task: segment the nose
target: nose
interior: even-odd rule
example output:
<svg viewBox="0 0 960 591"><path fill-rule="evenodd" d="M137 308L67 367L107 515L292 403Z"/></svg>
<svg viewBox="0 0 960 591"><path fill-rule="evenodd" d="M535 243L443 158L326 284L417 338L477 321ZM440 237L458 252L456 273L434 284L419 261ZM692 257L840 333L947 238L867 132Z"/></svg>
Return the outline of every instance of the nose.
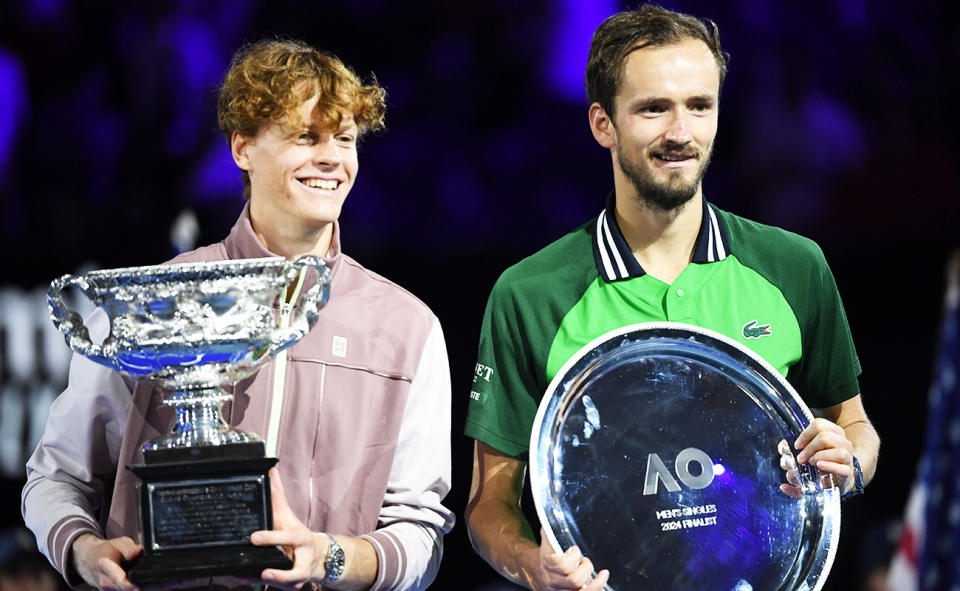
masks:
<svg viewBox="0 0 960 591"><path fill-rule="evenodd" d="M688 115L683 108L677 108L672 111L671 118L669 122L669 126L665 136L666 140L679 143L686 143L692 141L692 137L689 130L688 123Z"/></svg>
<svg viewBox="0 0 960 591"><path fill-rule="evenodd" d="M329 134L323 136L317 143L313 152L313 159L315 164L319 166L336 167L340 165L342 161L342 155L334 134Z"/></svg>

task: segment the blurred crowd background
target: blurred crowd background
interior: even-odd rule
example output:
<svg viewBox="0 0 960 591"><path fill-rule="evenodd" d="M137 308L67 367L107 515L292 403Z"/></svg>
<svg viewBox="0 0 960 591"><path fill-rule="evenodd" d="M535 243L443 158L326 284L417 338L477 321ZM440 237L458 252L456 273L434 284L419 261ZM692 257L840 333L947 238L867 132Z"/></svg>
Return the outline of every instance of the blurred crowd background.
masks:
<svg viewBox="0 0 960 591"><path fill-rule="evenodd" d="M179 251L223 238L243 205L241 178L216 127L215 91L233 52L245 42L276 36L298 38L333 52L364 76L373 73L388 92L387 130L362 141L360 173L341 220L344 249L368 267L407 287L434 309L444 325L453 373L454 489L446 501L462 516L470 480L472 442L461 436L479 327L488 292L501 270L599 213L612 182L610 157L589 135L582 75L592 31L606 16L628 6L614 0L483 0L471 3L430 0L81 2L77 0L1 0L0 5L0 222L6 270L0 278L0 523L9 547L18 549L19 497L24 461L37 441L49 404L64 385L69 355L47 320L43 293L53 277L90 268L158 264ZM946 257L960 242L958 129L951 106L959 94L956 71L960 42L948 3L920 0L907 4L844 0L685 0L661 4L716 21L731 59L721 100L719 137L703 189L708 199L725 209L811 237L822 246L837 278L863 366L861 385L865 403L883 440L878 475L865 496L843 505L843 522L836 562L824 590L859 589L871 568L886 562L920 457L940 318ZM500 589L499 578L471 551L462 522L449 537L437 589Z"/></svg>

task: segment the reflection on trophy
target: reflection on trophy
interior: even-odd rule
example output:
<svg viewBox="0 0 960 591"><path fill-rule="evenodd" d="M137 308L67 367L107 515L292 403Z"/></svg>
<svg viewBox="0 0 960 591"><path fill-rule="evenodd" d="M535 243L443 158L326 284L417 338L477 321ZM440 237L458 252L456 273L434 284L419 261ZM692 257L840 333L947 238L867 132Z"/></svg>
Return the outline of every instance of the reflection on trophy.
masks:
<svg viewBox="0 0 960 591"><path fill-rule="evenodd" d="M251 546L249 536L253 531L273 528L268 471L278 459L266 457L264 443L258 435L229 428L221 416L221 405L233 396L222 387L254 374L265 362L306 335L329 297L330 271L318 257L305 256L292 261L270 258L167 265L97 271L76 276L66 275L53 282L47 294L51 318L74 351L126 375L171 392L162 403L175 409L176 419L172 434L143 444L144 465L127 467L138 476L138 512L144 554L129 571L130 581L139 584L222 575L257 577L264 568L289 569L293 564L278 548ZM110 333L100 345L92 342L80 316L65 305L61 292L67 286L77 287L110 318Z"/></svg>
<svg viewBox="0 0 960 591"><path fill-rule="evenodd" d="M583 347L558 371L543 398L531 434L530 461L531 491L547 538L559 553L576 544L597 566L610 569L607 590L658 589L708 591L821 590L832 563L839 533L839 491L811 465L797 465L791 445L813 416L788 382L752 350L722 335L693 325L664 322L633 325L609 332ZM792 477L804 492L798 499L779 490L787 477L780 458L789 458Z"/></svg>

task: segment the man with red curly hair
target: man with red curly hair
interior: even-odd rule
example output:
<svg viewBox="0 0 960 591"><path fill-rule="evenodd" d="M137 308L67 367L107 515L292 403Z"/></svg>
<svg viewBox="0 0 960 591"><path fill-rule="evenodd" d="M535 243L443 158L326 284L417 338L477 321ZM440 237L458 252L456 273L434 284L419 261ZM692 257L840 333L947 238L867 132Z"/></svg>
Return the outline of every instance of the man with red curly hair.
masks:
<svg viewBox="0 0 960 591"><path fill-rule="evenodd" d="M450 486L450 380L444 341L438 320L424 304L397 285L369 271L341 251L338 217L358 171L357 138L384 125L385 93L375 82L366 85L337 58L299 42L270 40L248 46L236 54L219 93L218 119L245 183L246 206L226 240L176 257L175 263L310 254L321 256L332 271L331 299L314 330L252 377L235 385L233 402L223 413L232 426L260 434L280 464L271 472L275 530L253 533L252 544L283 547L295 562L291 570L264 569L261 582L291 588L308 582L332 589L423 589L435 578L442 552L442 536L453 526L453 514L440 504ZM84 582L100 589L134 589L123 568L143 551L136 540L135 477L123 466L141 463L140 444L170 429L170 413L159 412L162 394L148 386L130 382L79 355L73 359L68 387L52 408L45 435L27 465L28 480L23 493L23 518L36 535L41 550L72 585ZM107 333L103 314L87 322L94 332ZM209 582L233 586L236 580Z"/></svg>

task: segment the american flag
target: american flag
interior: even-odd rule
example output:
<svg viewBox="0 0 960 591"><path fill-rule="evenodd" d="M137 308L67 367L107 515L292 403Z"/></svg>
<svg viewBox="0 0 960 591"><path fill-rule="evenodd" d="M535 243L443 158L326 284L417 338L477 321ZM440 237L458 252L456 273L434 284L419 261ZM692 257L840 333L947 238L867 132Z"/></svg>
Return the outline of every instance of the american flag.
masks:
<svg viewBox="0 0 960 591"><path fill-rule="evenodd" d="M954 253L948 267L944 316L932 385L929 398L929 412L925 444L916 479L908 499L902 536L890 568L887 583L887 591L960 591L960 382L960 347L958 343L958 325L960 302L960 253Z"/></svg>

